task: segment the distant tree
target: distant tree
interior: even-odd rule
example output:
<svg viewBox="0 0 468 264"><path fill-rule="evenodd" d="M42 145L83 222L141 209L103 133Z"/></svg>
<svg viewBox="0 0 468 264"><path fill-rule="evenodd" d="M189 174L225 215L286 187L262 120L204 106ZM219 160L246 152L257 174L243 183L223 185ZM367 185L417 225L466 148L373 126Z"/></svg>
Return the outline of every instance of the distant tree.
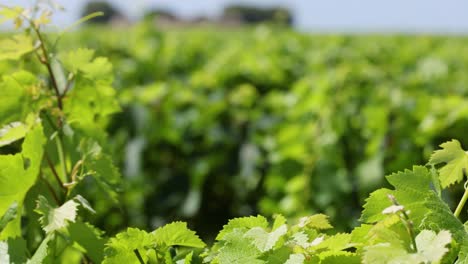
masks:
<svg viewBox="0 0 468 264"><path fill-rule="evenodd" d="M223 12L222 18L226 20L238 20L243 23L250 24L265 22L272 22L281 24L290 25L293 23L293 17L290 11L286 8L282 7L264 8L251 6L241 5L232 5L226 7Z"/></svg>
<svg viewBox="0 0 468 264"><path fill-rule="evenodd" d="M97 12L99 11L104 13L104 15L92 19L87 22L96 23L108 23L114 18L123 16L115 7L106 1L89 1L85 6L82 12L82 16L85 16L91 13Z"/></svg>
<svg viewBox="0 0 468 264"><path fill-rule="evenodd" d="M144 20L152 20L156 18L162 18L168 20L178 20L178 18L174 13L169 10L161 9L155 9L145 12L144 16L143 17Z"/></svg>

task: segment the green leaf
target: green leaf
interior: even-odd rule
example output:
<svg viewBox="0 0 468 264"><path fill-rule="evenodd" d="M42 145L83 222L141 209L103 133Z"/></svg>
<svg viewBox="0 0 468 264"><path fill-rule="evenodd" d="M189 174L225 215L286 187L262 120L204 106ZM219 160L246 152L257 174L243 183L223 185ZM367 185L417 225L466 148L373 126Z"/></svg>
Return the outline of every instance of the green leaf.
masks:
<svg viewBox="0 0 468 264"><path fill-rule="evenodd" d="M85 249L87 254L91 259L95 263L101 263L104 257L105 239L101 238L102 232L97 229L90 224L76 221L78 222L70 223L69 224L67 229L71 239Z"/></svg>
<svg viewBox="0 0 468 264"><path fill-rule="evenodd" d="M7 126L8 123L24 121L28 115L35 110L36 106L35 102L38 96L39 87L37 85L37 78L29 72L24 71L20 71L4 77L0 83L0 126Z"/></svg>
<svg viewBox="0 0 468 264"><path fill-rule="evenodd" d="M287 233L287 227L284 223L283 225L279 227L275 230L269 233L264 230L263 228L259 227L255 227L246 232L244 236L248 238L251 238L254 242L253 244L262 252L268 251L270 250L275 246L279 239Z"/></svg>
<svg viewBox="0 0 468 264"><path fill-rule="evenodd" d="M327 249L330 251L334 251L334 252L346 249L352 246L351 241L351 234L343 233L339 233L328 237L322 242L317 245L312 247L313 250L323 249Z"/></svg>
<svg viewBox="0 0 468 264"><path fill-rule="evenodd" d="M365 252L363 257L364 263L408 263L408 264L415 263L440 263L444 255L450 250L445 247L451 243L451 236L449 231L440 231L439 234L429 230L424 230L416 236L416 244L418 248L418 251L414 253L408 252L404 249L401 243L397 243L393 244L389 243L382 243L366 247Z"/></svg>
<svg viewBox="0 0 468 264"><path fill-rule="evenodd" d="M135 254L135 250L141 251L141 255L145 262L147 259L146 252L148 247L150 247L154 244L152 236L146 232L135 228L128 228L127 230L118 234L113 238L109 239L104 252L105 256L103 263L105 264L134 263L139 263L138 259Z"/></svg>
<svg viewBox="0 0 468 264"><path fill-rule="evenodd" d="M19 237L15 238L10 238L5 241L0 241L0 263L26 263L28 251L27 253L26 241L22 238Z"/></svg>
<svg viewBox="0 0 468 264"><path fill-rule="evenodd" d="M303 254L297 253L295 254L291 254L285 263L286 264L303 264L305 260L305 256Z"/></svg>
<svg viewBox="0 0 468 264"><path fill-rule="evenodd" d="M237 218L229 220L228 224L223 226L223 228L219 233L216 238L216 240L223 240L224 236L229 233L238 228L240 229L244 229L245 231L254 227L268 228L268 222L265 217L258 215L260 216L253 216Z"/></svg>
<svg viewBox="0 0 468 264"><path fill-rule="evenodd" d="M79 70L87 69L86 68L87 66L91 61L94 55L94 51L90 49L83 48L79 48L79 49L62 54L59 57L65 68L69 71L76 74Z"/></svg>
<svg viewBox="0 0 468 264"><path fill-rule="evenodd" d="M399 203L403 205L405 210L409 211L409 217L414 223L415 229L428 229L436 231L445 230L449 230L454 236L455 241L461 244L463 249L468 242L467 237L462 224L453 214L444 201L440 200L435 191L431 189L432 177L430 171L423 167L415 166L412 171L407 171L394 174L387 177L390 183L395 186L395 190L381 189L373 193L366 201L361 219L365 222L369 223L373 223L384 220L387 216L383 215L382 211L392 204L386 195L390 193L394 195ZM395 225L391 228L387 228L391 226L382 226L380 222L369 230L365 240L375 243L380 243L391 240L393 245L397 241L403 239L402 232L398 232L395 228L399 224L395 217Z"/></svg>
<svg viewBox="0 0 468 264"><path fill-rule="evenodd" d="M194 231L188 230L186 222L173 222L157 229L151 233L153 240L157 245L172 246L182 246L198 248L202 248L206 246L204 242L196 235Z"/></svg>
<svg viewBox="0 0 468 264"><path fill-rule="evenodd" d="M455 262L453 263L460 264L464 264L468 263L468 245L465 244L460 246L460 249L458 253L458 256Z"/></svg>
<svg viewBox="0 0 468 264"><path fill-rule="evenodd" d="M148 261L149 252L154 253L154 249L159 256L166 256L169 263L173 263L171 255L167 255L170 246L179 246L201 248L205 247L205 245L198 237L195 233L187 228L186 223L179 222L175 222L157 229L151 233L146 232L135 228L128 228L127 231L120 233L115 237L110 239L106 246L104 263L138 263L138 258L136 257L135 250L139 252L145 262Z"/></svg>
<svg viewBox="0 0 468 264"><path fill-rule="evenodd" d="M82 139L79 144L78 150L84 157L88 157L89 156L93 158L95 158L99 156L102 152L102 149L98 142L94 140L87 138L83 139Z"/></svg>
<svg viewBox="0 0 468 264"><path fill-rule="evenodd" d="M73 87L64 100L64 111L73 127L78 128L87 134L90 138L105 140L105 128L108 116L119 111L120 107L116 97L116 92L111 86L113 79L112 70L112 66L106 58L99 57L90 62L89 61L92 56L93 51L85 49L80 50L64 55L62 59L64 64L72 71L81 71L83 74L76 77ZM74 61L79 62L76 65ZM77 57L84 56L81 58Z"/></svg>
<svg viewBox="0 0 468 264"><path fill-rule="evenodd" d="M22 146L22 152L14 155L0 155L0 197L3 197L0 201L0 215L4 215L13 202L18 202L18 208L22 208L24 198L29 189L33 186L38 176L40 167L42 161L43 147L45 140L41 125L37 125L27 134ZM10 222L0 236L4 238L12 236L21 235L20 228L20 218L16 218L14 221Z"/></svg>
<svg viewBox="0 0 468 264"><path fill-rule="evenodd" d="M305 233L302 231L301 231L293 234L292 239L293 240L289 242L295 243L294 244L303 248L304 249L306 249L310 247L315 246L323 242L325 236L323 235L321 235L317 237L311 242L309 242L309 236Z"/></svg>
<svg viewBox="0 0 468 264"><path fill-rule="evenodd" d="M440 182L439 175L436 168L433 165L430 170L431 174L432 182L435 190L438 196L441 197L442 193L442 187Z"/></svg>
<svg viewBox="0 0 468 264"><path fill-rule="evenodd" d="M20 17L20 15L24 12L24 8L17 6L15 7L1 7L0 10L0 24L5 22L6 21L10 20L14 20Z"/></svg>
<svg viewBox="0 0 468 264"><path fill-rule="evenodd" d="M88 139L84 140L81 140L78 150L82 154L82 159L86 161L82 167L85 169L84 176L93 176L97 184L105 193L107 198L110 198L114 203L118 203L118 197L117 190L118 192L121 178L118 168L114 165L111 157L103 153L101 148L95 140Z"/></svg>
<svg viewBox="0 0 468 264"><path fill-rule="evenodd" d="M20 122L13 122L9 124L0 129L0 147L7 145L20 139L24 138L28 130L28 126Z"/></svg>
<svg viewBox="0 0 468 264"><path fill-rule="evenodd" d="M362 212L360 221L367 223L374 223L379 221L385 218L382 212L386 208L392 205L388 198L388 194L393 194L393 191L388 189L383 188L375 191L370 194L368 198L366 198L364 206L364 210Z"/></svg>
<svg viewBox="0 0 468 264"><path fill-rule="evenodd" d="M67 94L63 101L64 107L64 112L71 127L75 130L82 132L86 136L95 140L101 143L105 142L107 138L106 130L105 129L109 120L110 115L120 111L120 106L116 97L116 92L111 86L110 81L98 80L90 80L83 78L77 78L72 88Z"/></svg>
<svg viewBox="0 0 468 264"><path fill-rule="evenodd" d="M44 10L38 18L33 21L35 26L38 27L49 24L51 21L51 15L52 15L51 11L48 10Z"/></svg>
<svg viewBox="0 0 468 264"><path fill-rule="evenodd" d="M41 243L39 247L36 251L32 258L29 260L28 260L27 264L42 264L44 263L44 259L48 256L48 250L49 246L48 243L56 237L52 234L50 234L46 236L46 237Z"/></svg>
<svg viewBox="0 0 468 264"><path fill-rule="evenodd" d="M466 232L463 224L458 218L454 216L451 210L448 205L435 194L431 194L433 195L428 196L424 204L428 212L424 220L421 225L424 229L430 229L435 231L448 230L451 232L455 239L459 243L468 238L468 234Z"/></svg>
<svg viewBox="0 0 468 264"><path fill-rule="evenodd" d="M260 258L262 260L269 264L283 264L289 259L292 252L292 249L288 247L280 247L276 249L274 249L264 253Z"/></svg>
<svg viewBox="0 0 468 264"><path fill-rule="evenodd" d="M366 248L363 257L363 263L366 264L407 264L418 263L416 262L410 262L409 255L407 251L400 245L393 245L389 243L382 243L367 247Z"/></svg>
<svg viewBox="0 0 468 264"><path fill-rule="evenodd" d="M108 60L108 59L103 57L99 57L95 59L90 63L86 64L86 66L80 69L82 70L86 78L94 80L103 80L107 82L107 83L111 83L113 79L112 70L112 65Z"/></svg>
<svg viewBox="0 0 468 264"><path fill-rule="evenodd" d="M16 60L20 58L21 56L34 50L33 41L31 37L23 34L21 34L8 37L4 38L0 40L0 60L11 59Z"/></svg>
<svg viewBox="0 0 468 264"><path fill-rule="evenodd" d="M445 188L455 183L461 182L464 177L463 170L467 170L468 166L468 155L461 147L460 142L456 140L454 140L441 144L442 149L434 152L429 160L429 164L433 165L437 165L443 163L447 163L440 170L439 168L441 186Z"/></svg>
<svg viewBox="0 0 468 264"><path fill-rule="evenodd" d="M424 220L421 225L422 228L428 229L436 231L448 230L452 235L454 239L460 246L460 250L458 254L458 258L457 262L463 263L462 260L468 261L468 234L465 230L464 226L457 217L454 216L451 210L446 203L439 198L436 194L433 194L427 198L425 202L425 207L427 208L428 212Z"/></svg>
<svg viewBox="0 0 468 264"><path fill-rule="evenodd" d="M64 101L64 110L67 115L69 115L69 120L71 123L86 124L91 124L103 118L120 110L118 103L115 97L115 91L110 85L99 83L90 83L85 82L81 83L77 83L77 87L71 90ZM94 124L95 127L98 124Z"/></svg>
<svg viewBox="0 0 468 264"><path fill-rule="evenodd" d="M286 222L286 218L282 215L278 214L274 216L274 220L272 228L272 230L275 230L283 225L285 225L287 221Z"/></svg>
<svg viewBox="0 0 468 264"><path fill-rule="evenodd" d="M50 206L47 200L44 196L40 195L37 202L37 207L35 211L42 215L40 221L44 230L47 234L63 228L67 226L69 222L75 222L77 212L77 208L79 204L72 200L67 201L61 206L57 208Z"/></svg>
<svg viewBox="0 0 468 264"><path fill-rule="evenodd" d="M351 243L360 244L366 244L369 231L372 229L373 225L365 224L361 224L363 225L354 228L351 233Z"/></svg>
<svg viewBox="0 0 468 264"><path fill-rule="evenodd" d="M361 260L359 255L354 253L344 251L334 252L327 251L327 252L322 253L319 255L320 259L320 264L340 264L344 263L349 264L357 264L361 263Z"/></svg>
<svg viewBox="0 0 468 264"><path fill-rule="evenodd" d="M96 181L98 185L107 195L113 202L118 203L118 196L117 192L119 188L120 180L120 173L117 167L113 163L112 159L109 155L101 154L91 159L86 163L85 167L88 171L89 175L93 176Z"/></svg>
<svg viewBox="0 0 468 264"><path fill-rule="evenodd" d="M90 160L89 168L95 173L94 176L104 181L108 184L111 185L115 185L119 183L120 181L120 174L118 169L113 163L111 156L103 154L101 154L94 159Z"/></svg>
<svg viewBox="0 0 468 264"><path fill-rule="evenodd" d="M17 216L18 207L18 203L16 201L14 202L13 202L4 214L0 219L0 233L1 233L8 223L15 219Z"/></svg>
<svg viewBox="0 0 468 264"><path fill-rule="evenodd" d="M193 251L191 252L184 257L186 258L177 261L176 264L191 264L192 262L193 255Z"/></svg>
<svg viewBox="0 0 468 264"><path fill-rule="evenodd" d="M374 223L388 217L382 213L387 208L392 205L392 204L388 197L388 194L392 194L400 204L404 206L406 210L410 211L410 217L417 227L424 218L427 212L427 209L424 205L425 200L431 193L435 193L431 188L431 175L427 168L420 166L414 166L412 171L407 170L387 176L387 179L390 184L395 187L395 190L381 189L373 192L366 201L363 212L362 211L361 221L368 223Z"/></svg>
<svg viewBox="0 0 468 264"><path fill-rule="evenodd" d="M407 232L402 223L400 218L396 215L391 215L382 220L370 227L366 235L365 234L365 239L364 244L371 245L381 243L402 244L404 240L408 237Z"/></svg>
<svg viewBox="0 0 468 264"><path fill-rule="evenodd" d="M35 114L30 114L25 117L25 122L20 122L16 121L8 124L4 126L4 127L0 129L0 147L4 146L21 139L25 137L28 132L40 121Z"/></svg>
<svg viewBox="0 0 468 264"><path fill-rule="evenodd" d="M323 214L317 214L311 216L300 218L298 226L301 227L307 227L319 230L321 230L333 228L330 223L327 216Z"/></svg>
<svg viewBox="0 0 468 264"><path fill-rule="evenodd" d="M242 230L238 229L234 229L234 230L228 233L223 236L223 246L219 249L219 253L217 258L220 264L235 264L240 263L259 264L266 263L258 258L261 256L261 251L252 245L250 240L243 237L244 234Z"/></svg>
<svg viewBox="0 0 468 264"><path fill-rule="evenodd" d="M451 243L452 239L450 232L443 230L437 234L433 231L427 230L422 230L416 237L416 244L418 248L418 253L425 262L434 263L439 263L443 257L449 250L446 246Z"/></svg>
<svg viewBox="0 0 468 264"><path fill-rule="evenodd" d="M78 195L74 197L74 200L78 202L81 206L89 211L94 214L97 212L94 210L86 199L80 195Z"/></svg>

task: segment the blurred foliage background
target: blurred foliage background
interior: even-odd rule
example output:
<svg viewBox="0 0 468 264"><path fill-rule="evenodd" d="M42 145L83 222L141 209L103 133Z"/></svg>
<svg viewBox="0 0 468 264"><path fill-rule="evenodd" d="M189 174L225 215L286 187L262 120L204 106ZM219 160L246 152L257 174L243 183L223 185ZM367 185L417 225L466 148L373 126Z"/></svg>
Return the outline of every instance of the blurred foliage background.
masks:
<svg viewBox="0 0 468 264"><path fill-rule="evenodd" d="M59 50L71 50L77 47L88 47L96 50L97 55L109 57L114 67L115 78L114 83L123 111L108 121L108 135L114 159L120 167L124 178L118 204L95 188L83 189L99 214L91 216L98 226L112 234L128 226L152 229L173 220L184 220L205 239L210 240L230 218L245 215L281 213L292 218L318 213L326 213L338 230L347 230L356 225L365 198L373 190L384 185L384 175L423 163L438 144L453 138L467 143L468 113L468 40L464 37L348 35L315 35L296 32L288 27L275 24L220 29L212 26L159 29L149 15L147 20L132 26L111 29L107 26L88 26L62 37ZM12 65L2 61L0 70L8 71ZM445 194L449 200L461 190Z"/></svg>
<svg viewBox="0 0 468 264"><path fill-rule="evenodd" d="M125 32L111 31L99 27L81 30L62 43L66 46L78 44L96 49L99 54L110 57L116 76L115 84L124 110L111 121L108 131L125 179L122 208L110 206L107 200L94 201L102 215L97 216L106 230L118 229L126 224L151 228L175 219L185 219L205 237L211 237L230 218L241 215L281 213L292 218L322 212L332 217L332 222L343 231L355 225L365 197L374 189L384 184L383 175L424 163L433 149L444 141L455 137L466 143L468 110L467 91L468 47L466 38L413 36L317 36L297 33L285 28L262 26L221 32L213 28L159 31L150 23L142 23Z"/></svg>

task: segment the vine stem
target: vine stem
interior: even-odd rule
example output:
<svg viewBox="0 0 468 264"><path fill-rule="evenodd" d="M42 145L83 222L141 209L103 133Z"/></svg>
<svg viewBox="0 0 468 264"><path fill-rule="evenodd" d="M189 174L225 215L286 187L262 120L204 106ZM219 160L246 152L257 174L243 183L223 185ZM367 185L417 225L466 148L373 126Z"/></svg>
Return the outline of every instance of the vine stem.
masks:
<svg viewBox="0 0 468 264"><path fill-rule="evenodd" d="M466 187L463 195L458 205L457 206L455 211L454 214L455 217L459 218L459 216L465 204L468 199L468 190Z"/></svg>
<svg viewBox="0 0 468 264"><path fill-rule="evenodd" d="M66 190L66 189L63 184L63 183L58 174L51 160L47 154L46 152L45 155L44 155L50 169L57 182L60 186L61 188Z"/></svg>
<svg viewBox="0 0 468 264"><path fill-rule="evenodd" d="M63 177L63 179L66 179L69 183L71 180L68 174L67 175L66 160L65 153L64 153L62 141L59 134L58 136L57 134L56 141L57 150L61 166ZM60 131L59 133L61 133Z"/></svg>
<svg viewBox="0 0 468 264"><path fill-rule="evenodd" d="M28 19L32 28L37 36L40 44L39 46L42 51L43 55L42 57L39 57L40 62L45 65L48 71L52 84L52 88L56 95L58 108L63 112L63 96L66 94L60 94L57 80L52 68L51 62L49 58L49 53L46 46L45 42L40 31L39 27L34 24L34 22ZM62 116L59 116L58 121L58 135L56 139L57 150L62 169L63 179L69 181L71 180L68 174L67 175L66 158L65 153L63 147L64 144L62 130L63 132L63 121Z"/></svg>
<svg viewBox="0 0 468 264"><path fill-rule="evenodd" d="M37 36L40 43L40 47L42 51L43 55L42 59L39 60L45 65L47 69L52 82L52 86L55 92L57 99L57 103L60 110L63 110L62 96L59 91L58 84L49 59L49 55L43 39L42 35L39 30L35 25L32 25L32 27ZM61 125L58 126L61 127Z"/></svg>
<svg viewBox="0 0 468 264"><path fill-rule="evenodd" d="M401 220L405 226L410 237L413 248L413 251L416 252L418 251L416 242L415 238L414 225L405 209L403 208L404 209L400 210L400 214L399 216ZM395 206L400 206L394 195L388 194L387 196L390 200Z"/></svg>
<svg viewBox="0 0 468 264"><path fill-rule="evenodd" d="M468 199L468 187L467 189L468 180L466 183L465 181L464 188L465 190L463 195L458 205L457 206L455 211L454 214L455 217L459 218L459 216L465 204ZM467 178L467 173L465 168L462 168L462 173L464 178Z"/></svg>
<svg viewBox="0 0 468 264"><path fill-rule="evenodd" d="M60 201L58 197L50 183L43 177L42 172L40 175L40 179L45 183L49 191L57 204L58 206L60 203Z"/></svg>
<svg viewBox="0 0 468 264"><path fill-rule="evenodd" d="M139 251L137 250L139 249L135 249L134 252L136 256L141 264L145 264L145 263Z"/></svg>
<svg viewBox="0 0 468 264"><path fill-rule="evenodd" d="M413 246L414 252L416 252L418 251L416 242L415 237L413 222L410 220L408 214L404 211L402 212L404 219L405 217L406 223L406 227L409 234L411 238L411 241Z"/></svg>

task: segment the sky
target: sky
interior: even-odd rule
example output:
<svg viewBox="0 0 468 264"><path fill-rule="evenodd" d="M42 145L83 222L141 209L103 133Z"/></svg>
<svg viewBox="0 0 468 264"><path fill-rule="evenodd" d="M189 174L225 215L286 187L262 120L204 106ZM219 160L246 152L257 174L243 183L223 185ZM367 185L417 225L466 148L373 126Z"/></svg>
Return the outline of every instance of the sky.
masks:
<svg viewBox="0 0 468 264"><path fill-rule="evenodd" d="M224 6L235 3L236 4L242 3L251 5L264 6L280 5L289 8L293 13L295 20L295 25L298 29L306 31L331 32L393 32L416 33L459 33L468 34L468 0L462 0L254 0L249 1L235 0L108 0L131 18L136 19L152 7L159 7L168 9L183 17L208 16L215 17L220 15ZM78 18L81 11L87 0L54 0L66 8L67 12L56 15L55 22L60 25L66 26ZM0 4L30 6L33 0L0 0Z"/></svg>

